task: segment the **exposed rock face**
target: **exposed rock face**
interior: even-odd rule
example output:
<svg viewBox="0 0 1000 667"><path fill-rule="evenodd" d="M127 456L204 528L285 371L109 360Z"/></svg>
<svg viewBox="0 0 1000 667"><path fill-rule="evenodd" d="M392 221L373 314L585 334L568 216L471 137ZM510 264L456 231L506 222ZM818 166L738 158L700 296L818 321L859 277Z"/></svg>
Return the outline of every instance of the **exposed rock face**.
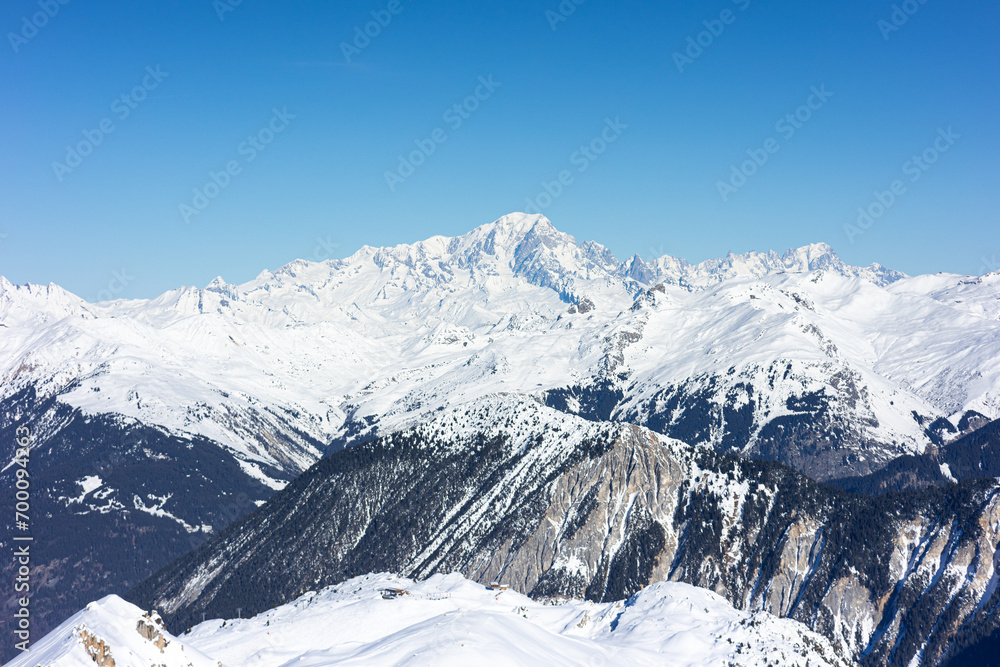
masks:
<svg viewBox="0 0 1000 667"><path fill-rule="evenodd" d="M91 658L98 667L116 667L115 659L112 656L110 647L101 639L94 635L84 626L79 629L79 636L82 644Z"/></svg>
<svg viewBox="0 0 1000 667"><path fill-rule="evenodd" d="M649 398L635 399L628 395L635 390L627 387L609 413L612 419L643 425L662 434L693 444L709 444L719 451L737 453L780 462L819 480L871 473L897 457L914 451L919 445L904 438L890 441L879 431L880 423L867 387L858 373L835 359L806 365L782 360L765 365L753 365L719 374L706 374L664 386Z"/></svg>
<svg viewBox="0 0 1000 667"><path fill-rule="evenodd" d="M145 612L115 595L110 595L90 603L43 637L34 638L29 651L21 652L11 661L5 663L5 667L151 667L222 667L218 660L210 658L197 648L170 634L156 612Z"/></svg>
<svg viewBox="0 0 1000 667"><path fill-rule="evenodd" d="M580 596L595 600L620 599L659 579L683 581L716 591L740 607L796 618L830 638L844 656L872 665L939 664L947 655L998 627L997 543L1000 538L1000 491L995 482L982 481L878 498L853 496L818 484L780 464L747 460L670 440L639 426L590 423L522 400L493 399L442 414L423 425L341 451L318 463L261 509L144 583L131 596L140 604L159 607L174 629L182 629L205 614L233 616L236 608L258 612L302 593L368 571L390 570L417 577L454 570L483 583L496 580L536 596Z"/></svg>
<svg viewBox="0 0 1000 667"><path fill-rule="evenodd" d="M90 599L129 587L253 507L329 451L435 417L436 411L498 393L518 393L591 420L631 422L683 441L784 463L820 480L867 475L899 457L941 448L1000 416L1000 275L907 277L882 267L849 267L821 243L785 253L747 253L694 265L672 257L621 262L598 243L579 243L539 215L512 214L459 236L387 248L363 248L349 258L319 262L297 260L239 286L217 279L203 289L181 288L151 299L89 303L56 286L14 285L0 276L0 458L12 460L15 428L29 427L38 456L31 474L40 494L32 508L48 519L32 577L38 582L33 630L44 632ZM936 474L926 466L878 482L886 490L964 478L956 467ZM659 540L653 513L642 550ZM0 473L0 487L10 488L12 466ZM0 634L8 633L9 619L0 616ZM10 529L0 525L0 543L10 538ZM0 579L8 577L10 564L0 563ZM0 643L0 661L14 656Z"/></svg>
<svg viewBox="0 0 1000 667"><path fill-rule="evenodd" d="M149 641L163 652L169 642L163 635L166 628L158 614L155 612L148 612L136 623L136 629L140 636Z"/></svg>

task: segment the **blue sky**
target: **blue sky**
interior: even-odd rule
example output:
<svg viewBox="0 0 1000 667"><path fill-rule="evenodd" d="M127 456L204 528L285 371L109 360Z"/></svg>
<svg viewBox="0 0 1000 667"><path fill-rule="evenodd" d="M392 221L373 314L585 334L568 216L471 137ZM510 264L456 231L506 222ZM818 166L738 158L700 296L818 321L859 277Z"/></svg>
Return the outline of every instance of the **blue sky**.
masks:
<svg viewBox="0 0 1000 667"><path fill-rule="evenodd" d="M434 3L417 0L346 2L236 0L120 3L47 0L9 0L0 11L2 99L0 106L0 272L14 282L58 283L86 298L152 296L180 285L206 285L216 274L237 283L296 258L346 256L361 246L411 242L436 234L455 235L535 202L560 230L605 244L620 258L672 254L694 261L750 250L783 249L825 240L852 264L879 262L912 274L942 271L973 273L1000 268L998 156L1000 152L1000 7L994 2L845 2L767 3L751 0L674 3L583 1Z"/></svg>

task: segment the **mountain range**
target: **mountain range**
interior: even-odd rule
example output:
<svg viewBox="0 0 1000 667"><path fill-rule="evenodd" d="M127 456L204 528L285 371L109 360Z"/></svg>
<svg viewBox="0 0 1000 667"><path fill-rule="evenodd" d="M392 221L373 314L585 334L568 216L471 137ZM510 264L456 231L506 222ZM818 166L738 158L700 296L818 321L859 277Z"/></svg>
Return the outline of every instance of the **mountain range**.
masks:
<svg viewBox="0 0 1000 667"><path fill-rule="evenodd" d="M88 303L57 286L15 285L0 277L0 424L5 484L13 475L13 429L26 425L32 432L38 629L44 632L98 596L127 590L183 553L197 549L139 587L136 599L160 607L169 623L189 624L202 605L229 614L237 594L211 579L220 592L194 603L169 596L205 559L232 552L237 520L259 521L321 471L339 481L345 473L331 464L361 466L349 477L379 522L297 523L331 539L340 529L354 536L330 568L256 597L256 606L279 604L316 585L383 569L419 577L453 569L476 581L509 572L521 592L619 600L664 577L711 588L739 608L757 608L796 618L830 638L844 656L884 665L870 656L894 650L935 665L958 646L951 641L973 623L985 628L995 621L994 491L984 479L998 477L995 421L1000 415L1000 272L978 277L944 274L910 277L880 266L850 267L823 243L779 253L749 253L693 264L671 257L620 262L597 242L578 243L539 215L511 214L463 235L388 248L363 248L347 259L291 263L239 286L217 278L203 289L181 288L152 299ZM646 500L616 526L636 541L635 568L616 573L610 532L588 524L584 566L558 567L556 556L574 540L562 533L530 538L552 507L554 490L584 459L599 467L627 451L673 471L662 497L644 490L663 481L650 471L619 481ZM850 541L869 512L908 517L869 546L881 557L904 559L888 573L858 555L856 580L839 570L855 558L823 564L829 539ZM482 519L465 495L511 493L494 479L512 465L534 465L520 496L507 500L493 536L471 538L457 527ZM414 507L441 507L458 526L414 519L412 506L397 507L396 533L388 533L383 483L424 485L433 477L453 491L414 495ZM691 481L701 469L789 494L784 515L740 506L750 489L726 484L706 496ZM830 606L855 604L827 598L844 579L868 602L846 618ZM914 604L920 617L954 608L954 624L912 636ZM789 530L816 562L780 567ZM716 517L719 530L692 540L689 509ZM565 507L608 500L581 480ZM535 414L539 424L495 430L490 420ZM369 556L399 534L408 547L380 561ZM557 424L574 444L566 450L542 447ZM503 540L537 539L532 558ZM225 582L237 577L236 556L218 565ZM456 441L446 418L476 426ZM960 564L969 571L961 582L940 576ZM274 557L275 542L261 539L260 558ZM733 562L743 563L739 578L729 581ZM501 441L519 441L519 459ZM764 527L777 542L758 545ZM438 450L454 442L453 460ZM256 537L259 525L237 524Z"/></svg>
<svg viewBox="0 0 1000 667"><path fill-rule="evenodd" d="M875 497L851 494L816 482L784 465L717 452L707 445L692 446L635 425L584 420L519 396L502 396L439 412L419 425L352 446L324 458L259 509L161 571L128 594L139 607L158 609L171 629L182 632L204 615L229 618L237 612L261 613L312 590L370 572L388 571L419 579L454 571L483 584L495 581L540 599L587 599L597 603L625 599L660 581L679 581L710 589L738 608L794 619L830 639L840 657L870 665L938 664L952 650L988 636L1000 625L1000 594L996 566L1000 557L1000 487L994 478Z"/></svg>

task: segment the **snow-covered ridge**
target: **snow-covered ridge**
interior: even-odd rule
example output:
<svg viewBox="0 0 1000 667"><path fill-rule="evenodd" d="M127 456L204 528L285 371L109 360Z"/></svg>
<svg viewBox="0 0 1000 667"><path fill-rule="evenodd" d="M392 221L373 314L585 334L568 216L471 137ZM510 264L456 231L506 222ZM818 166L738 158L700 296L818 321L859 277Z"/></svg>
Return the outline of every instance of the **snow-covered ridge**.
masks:
<svg viewBox="0 0 1000 667"><path fill-rule="evenodd" d="M701 289L734 277L759 277L783 272L806 273L824 268L849 277L860 277L883 286L904 278L904 274L880 266L858 267L845 264L828 244L817 243L784 252L752 252L693 264L668 254L645 263L638 255L620 263L608 249L593 241L578 243L573 237L557 230L545 216L513 213L457 237L434 236L424 241L384 248L364 246L348 258L315 262L297 259L274 271L267 270L243 285L230 285L220 275L202 290L191 287L175 289L153 299L123 300L89 304L56 285L14 285L0 275L0 319L14 319L19 314L12 306L29 304L52 315L75 315L89 311L91 305L109 315L125 315L138 309L150 314L172 309L186 315L205 310L204 292L216 293L224 300L257 303L278 312L290 304L281 302L291 289L320 299L320 293L344 284L344 276L374 267L394 278L363 296L387 298L391 286L412 290L455 283L485 287L491 278L521 277L531 284L555 289L596 282L614 282L634 293L633 281L646 286L662 283L680 285L689 290Z"/></svg>
<svg viewBox="0 0 1000 667"><path fill-rule="evenodd" d="M420 582L385 573L357 577L247 619L208 620L177 638L162 628L155 613L149 614L113 595L91 604L34 645L31 651L9 663L7 667L84 667L113 662L118 667L216 667L220 665L350 665L384 667L418 664L449 665L489 664L498 666L527 664L632 666L672 664L679 667L712 664L766 665L778 658L780 665L845 665L826 639L793 620L735 610L723 598L707 590L675 582L656 583L627 600L600 604L574 600L547 605L510 590L491 590L457 574L437 575ZM389 588L403 593L387 600L381 592Z"/></svg>
<svg viewBox="0 0 1000 667"><path fill-rule="evenodd" d="M734 610L723 598L703 589L677 583L658 583L624 601L600 604L579 601L545 604L510 590L490 590L457 574L435 575L420 583L386 573L357 577L246 620L204 622L182 636L185 641L229 664L282 665L307 654L307 664L390 666L409 664L417 655L422 664L447 665L489 664L494 665L662 665L669 655L670 664L678 666L716 664L764 665L778 656L785 665L843 665L827 640L794 621ZM395 599L382 599L385 588L406 591Z"/></svg>
<svg viewBox="0 0 1000 667"><path fill-rule="evenodd" d="M904 664L920 649L922 664L939 664L954 634L946 627L918 635L901 631L949 610L958 624L991 632L995 602L995 549L1000 503L996 486L986 482L945 490L946 503L932 494L880 502L848 497L783 468L719 455L706 446L692 447L631 424L590 422L521 397L504 395L441 411L418 425L336 453L302 475L232 534L216 540L196 556L162 571L131 592L137 602L159 608L173 628L184 628L209 616L235 616L236 598L246 611L261 612L316 587L344 582L358 571L356 563L418 579L455 571L484 585L495 580L536 599L571 598L604 602L624 598L662 581L679 580L721 593L740 609L759 610L805 622L831 639L842 654L882 666L895 646ZM887 576L870 563L891 563Z"/></svg>
<svg viewBox="0 0 1000 667"><path fill-rule="evenodd" d="M750 277L759 278L776 273L805 273L821 270L828 270L846 277L857 277L880 286L885 286L907 277L903 273L888 269L876 263L866 267L849 266L839 258L832 247L825 243L815 243L779 254L773 250L763 253L754 251L737 255L730 253L724 258L707 260L692 265L685 260L668 256L657 258L647 265L636 256L628 265L628 273L635 272L644 278L641 282L675 284L690 290L702 289L734 277Z"/></svg>
<svg viewBox="0 0 1000 667"><path fill-rule="evenodd" d="M156 612L148 613L114 595L110 595L88 605L42 638L30 644L30 649L8 663L6 667L95 667L148 667L153 664L167 667L219 667L221 663L209 657L190 644L173 637L165 628Z"/></svg>
<svg viewBox="0 0 1000 667"><path fill-rule="evenodd" d="M178 288L151 300L120 300L92 305L56 286L15 286L0 278L0 377L5 397L27 386L90 413L117 413L182 434L203 435L233 450L253 472L256 461L297 473L319 458L327 443L376 418L384 429L440 407L497 392L535 394L589 382L596 377L628 377L634 388L621 410L641 415L662 388L737 371L739 380L769 394L759 419L780 418L787 396L824 390L832 376L850 375L865 401L857 410L861 441L897 443L892 454L920 451L928 442L912 413L957 421L967 409L995 418L1000 410L1000 280L957 276L906 277L876 265L864 268L846 266L826 244L816 244L784 253L749 253L693 264L671 257L619 263L607 249L594 242L578 243L542 216L511 214L455 238L439 237L391 248L363 248L349 258L319 262L296 261L239 286L215 278L205 289ZM774 393L767 379L787 362L796 367L795 377Z"/></svg>

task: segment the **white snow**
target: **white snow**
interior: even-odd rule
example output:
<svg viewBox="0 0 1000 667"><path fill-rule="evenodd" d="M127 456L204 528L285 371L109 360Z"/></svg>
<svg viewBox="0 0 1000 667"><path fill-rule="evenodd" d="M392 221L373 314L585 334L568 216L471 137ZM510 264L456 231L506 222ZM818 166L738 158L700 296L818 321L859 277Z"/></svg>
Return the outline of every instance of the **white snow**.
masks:
<svg viewBox="0 0 1000 667"><path fill-rule="evenodd" d="M787 414L787 397L828 390L833 376L852 377L860 394L856 407L867 437L896 447L895 455L922 451L929 441L911 413L954 419L970 408L996 419L1000 412L1000 279L948 275L907 277L875 265L865 268L846 266L826 244L816 244L784 253L746 253L693 265L673 257L619 263L598 243L578 243L541 216L511 214L456 238L438 237L392 248L363 248L349 258L315 263L299 260L238 286L217 279L204 289L184 287L151 299L89 304L56 286L15 286L0 278L0 372L1 398L29 384L89 413L118 413L178 434L201 434L231 449L246 473L280 489L282 483L261 472L260 463L300 471L318 459L323 445L343 434L347 417L376 419L383 433L443 407L498 393L541 394L606 372L630 372L629 410L641 405L665 385L717 375L730 387L743 383L768 396L757 408L759 421ZM570 314L565 295L594 302L595 311ZM655 298L634 300L642 291L659 283ZM744 405L750 395L740 389L733 405Z"/></svg>
<svg viewBox="0 0 1000 667"><path fill-rule="evenodd" d="M96 475L89 475L76 482L81 488L82 490L81 496L68 499L68 503L82 503L87 495L104 485L102 479Z"/></svg>
<svg viewBox="0 0 1000 667"><path fill-rule="evenodd" d="M168 518L182 525L188 533L194 533L203 530L203 526L192 526L183 520L175 516L163 508L173 494L169 494L165 496L156 496L148 493L145 499L141 498L137 495L133 495L132 502L132 508L139 511L161 518Z"/></svg>
<svg viewBox="0 0 1000 667"><path fill-rule="evenodd" d="M89 605L30 646L30 650L21 654L4 667L34 667L39 664L48 667L94 667L101 652L113 659L116 667L148 667L152 665L163 665L167 667L218 667L218 661L208 657L192 646L172 636L156 624L157 615L147 616L137 607L114 595L110 595ZM161 648L155 642L157 638L155 634L150 639L142 636L137 628L140 623L150 626L167 641Z"/></svg>
<svg viewBox="0 0 1000 667"><path fill-rule="evenodd" d="M205 621L183 636L183 640L228 664L269 666L288 665L354 665L370 667L413 665L534 665L569 666L592 665L704 665L717 664L766 665L766 660L781 657L782 665L838 664L830 643L796 622L734 610L723 598L711 592L680 583L656 583L627 601L601 604L579 601L544 604L510 590L495 592L455 574L437 575L419 583L387 573L356 578L254 617L235 621ZM384 588L403 588L410 593L394 600L383 600L378 592ZM806 639L816 647L806 649Z"/></svg>
<svg viewBox="0 0 1000 667"><path fill-rule="evenodd" d="M511 590L494 591L455 574L435 575L420 583L387 573L357 577L247 619L207 620L178 638L161 631L167 643L163 651L136 631L137 623L148 621L139 609L113 595L91 604L33 646L31 652L16 658L8 667L32 667L38 663L55 667L82 667L95 664L80 641L82 628L105 643L118 667L238 665L247 667L328 666L400 667L413 665L454 666L464 665L637 666L765 665L776 660L783 665L844 665L828 641L797 622L760 612L752 613L735 610L723 598L707 590L676 582L655 583L628 600L600 604L581 601L538 602ZM391 601L381 598L380 590L400 587L409 593Z"/></svg>

